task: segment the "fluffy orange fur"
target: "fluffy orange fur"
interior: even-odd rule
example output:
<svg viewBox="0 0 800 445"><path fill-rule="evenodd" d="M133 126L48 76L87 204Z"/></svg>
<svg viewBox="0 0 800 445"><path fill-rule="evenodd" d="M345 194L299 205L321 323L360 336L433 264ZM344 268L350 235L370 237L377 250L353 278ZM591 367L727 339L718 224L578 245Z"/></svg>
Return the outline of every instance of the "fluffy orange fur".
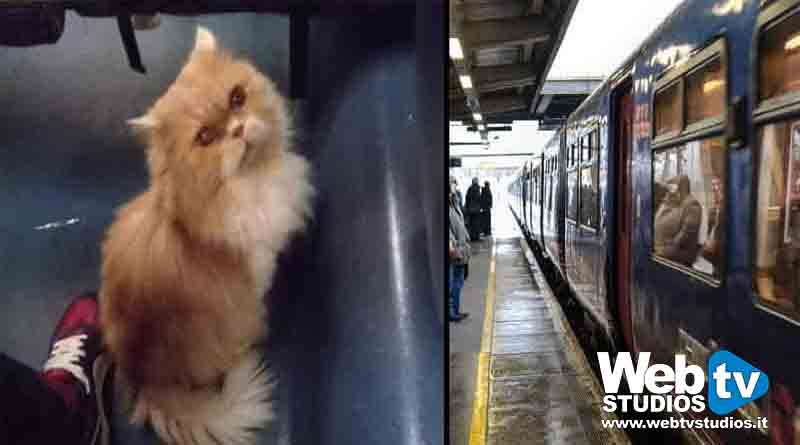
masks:
<svg viewBox="0 0 800 445"><path fill-rule="evenodd" d="M250 64L217 47L214 37L201 29L193 53L173 84L143 117L130 121L146 142L150 184L148 189L119 210L103 244L101 318L104 340L126 384L135 392L170 394L220 387L226 375L266 334L266 311L262 300L272 281L276 257L295 231L302 230L310 211L311 189L306 161L288 149L289 125L285 104L272 82ZM180 401L152 401L170 415L169 405Z"/></svg>

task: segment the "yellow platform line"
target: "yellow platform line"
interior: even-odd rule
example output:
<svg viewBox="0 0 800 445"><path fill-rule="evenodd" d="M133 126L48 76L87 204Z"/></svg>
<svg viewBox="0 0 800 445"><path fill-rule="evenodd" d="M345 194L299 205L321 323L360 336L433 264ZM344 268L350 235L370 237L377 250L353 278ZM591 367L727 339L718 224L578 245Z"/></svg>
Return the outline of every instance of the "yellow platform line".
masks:
<svg viewBox="0 0 800 445"><path fill-rule="evenodd" d="M481 343L481 347L478 357L476 372L475 390L469 436L469 445L484 445L486 441L489 387L489 368L491 357L494 316L496 277L496 252L497 248L493 240L492 252L489 269Z"/></svg>

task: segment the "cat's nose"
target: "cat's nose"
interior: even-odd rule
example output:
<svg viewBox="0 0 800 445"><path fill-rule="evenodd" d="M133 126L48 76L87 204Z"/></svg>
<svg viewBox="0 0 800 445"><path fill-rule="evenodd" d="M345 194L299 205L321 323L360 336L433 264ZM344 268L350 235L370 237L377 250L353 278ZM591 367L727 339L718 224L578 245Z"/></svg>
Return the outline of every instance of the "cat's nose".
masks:
<svg viewBox="0 0 800 445"><path fill-rule="evenodd" d="M229 130L233 137L237 138L241 138L243 136L244 130L244 125L241 121L237 120L234 120L229 127Z"/></svg>

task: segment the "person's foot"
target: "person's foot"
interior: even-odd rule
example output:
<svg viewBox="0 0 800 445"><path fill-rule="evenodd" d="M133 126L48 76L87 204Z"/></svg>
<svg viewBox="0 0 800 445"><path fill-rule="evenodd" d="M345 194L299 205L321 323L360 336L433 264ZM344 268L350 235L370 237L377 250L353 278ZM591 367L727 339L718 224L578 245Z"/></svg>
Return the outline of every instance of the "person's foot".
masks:
<svg viewBox="0 0 800 445"><path fill-rule="evenodd" d="M450 315L448 319L448 321L453 322L459 322L463 320L468 317L469 317L469 313L460 313L456 315Z"/></svg>
<svg viewBox="0 0 800 445"><path fill-rule="evenodd" d="M98 303L94 294L87 294L76 298L65 311L52 336L50 354L41 371L42 380L63 397L68 409L77 411L79 417L84 420L80 441L70 443L91 444L108 443L108 424L103 407L101 391L109 366L108 360L101 355L102 344L99 326Z"/></svg>

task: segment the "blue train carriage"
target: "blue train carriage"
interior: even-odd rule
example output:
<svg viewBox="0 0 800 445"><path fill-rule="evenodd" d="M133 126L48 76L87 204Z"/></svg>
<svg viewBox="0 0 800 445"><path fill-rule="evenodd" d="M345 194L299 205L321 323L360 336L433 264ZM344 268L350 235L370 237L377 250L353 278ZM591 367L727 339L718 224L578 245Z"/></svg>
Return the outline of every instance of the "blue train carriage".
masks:
<svg viewBox="0 0 800 445"><path fill-rule="evenodd" d="M538 231L542 246L548 257L563 275L563 268L564 258L563 251L564 229L564 214L565 210L563 184L564 166L562 160L564 156L564 142L566 131L561 127L552 137L546 145L543 151L544 167L541 179L543 194Z"/></svg>
<svg viewBox="0 0 800 445"><path fill-rule="evenodd" d="M538 241L540 233L539 229L541 222L542 185L543 165L542 161L543 157L541 153L534 153L531 158L528 182L529 195L527 196L527 200L530 204L528 207L527 223L530 238Z"/></svg>
<svg viewBox="0 0 800 445"><path fill-rule="evenodd" d="M531 193L529 190L532 185L532 178L529 172L532 157L525 160L522 166L516 174L515 178L509 186L509 192L514 196L514 200L510 203L515 216L525 236L530 236L534 235L530 232L531 224L528 220L530 215Z"/></svg>
<svg viewBox="0 0 800 445"><path fill-rule="evenodd" d="M670 363L676 353L687 353L691 362L704 366L711 351L728 349L758 367L771 378L770 395L736 412L739 417L769 416L770 431L695 431L699 436L716 443L797 443L800 404L800 349L796 342L800 329L800 306L795 259L794 230L800 227L800 145L799 99L794 95L800 88L800 1L751 2L698 0L683 3L640 50L632 66L633 122L629 169L632 188L617 188L618 215L626 215L634 230L627 231L620 220L615 248L611 249L619 301L620 323L628 348L637 351L652 351L657 361ZM628 271L622 270L627 257L631 259Z"/></svg>
<svg viewBox="0 0 800 445"><path fill-rule="evenodd" d="M545 149L542 160L540 218L526 223L535 235L538 222L543 246L586 310L623 349L652 352L656 361L670 363L676 353L688 354L689 361L704 367L710 352L727 348L767 373L771 381L769 395L737 411L737 417L769 416L770 430L694 431L696 438L713 443L797 443L800 436L800 347L796 345L800 327L800 190L800 0L752 1L728 0L689 0L680 5L615 74L579 107Z"/></svg>
<svg viewBox="0 0 800 445"><path fill-rule="evenodd" d="M515 216L523 231L525 236L528 236L528 224L525 217L529 203L527 202L528 188L530 185L527 179L528 175L529 162L527 160L517 173L514 180L508 185L508 191L512 197L510 205L514 211Z"/></svg>
<svg viewBox="0 0 800 445"><path fill-rule="evenodd" d="M615 319L607 302L606 261L607 255L607 229L606 206L601 205L607 193L608 163L608 84L597 89L572 113L566 125L564 168L565 172L565 210L564 218L563 269L564 275L575 296L591 318L590 330L597 335L611 339Z"/></svg>
<svg viewBox="0 0 800 445"><path fill-rule="evenodd" d="M509 187L509 191L515 198L512 208L525 235L538 244L545 245L544 227L548 227L549 239L556 243L555 230L557 219L555 211L558 196L554 191L557 180L556 167L557 158L560 147L558 138L554 136L543 149L540 154L537 149L521 168L516 178ZM554 246L554 253L558 248Z"/></svg>

